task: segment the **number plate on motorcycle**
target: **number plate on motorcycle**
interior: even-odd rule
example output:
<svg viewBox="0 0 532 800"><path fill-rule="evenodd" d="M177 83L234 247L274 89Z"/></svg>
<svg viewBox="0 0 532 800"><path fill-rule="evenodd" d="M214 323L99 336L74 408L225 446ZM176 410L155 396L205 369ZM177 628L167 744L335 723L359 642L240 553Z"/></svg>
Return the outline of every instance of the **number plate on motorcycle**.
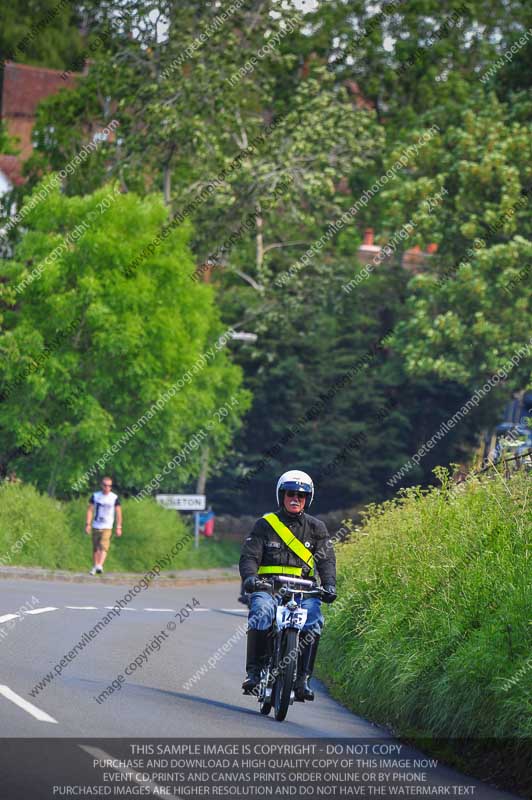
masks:
<svg viewBox="0 0 532 800"><path fill-rule="evenodd" d="M298 608L292 611L283 606L279 606L277 609L276 618L277 625L279 629L290 627L300 629L304 626L307 618L307 610L302 608Z"/></svg>

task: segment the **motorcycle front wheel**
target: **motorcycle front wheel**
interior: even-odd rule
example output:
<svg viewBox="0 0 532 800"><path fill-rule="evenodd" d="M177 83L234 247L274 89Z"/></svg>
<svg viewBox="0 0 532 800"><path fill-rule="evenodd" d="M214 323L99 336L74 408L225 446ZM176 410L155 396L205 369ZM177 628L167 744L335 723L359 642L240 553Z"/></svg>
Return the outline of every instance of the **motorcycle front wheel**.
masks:
<svg viewBox="0 0 532 800"><path fill-rule="evenodd" d="M278 721L283 721L286 716L290 702L290 698L294 683L297 663L298 649L298 634L297 630L287 629L283 631L280 652L280 666L278 666L279 672L275 681L272 694L275 718Z"/></svg>

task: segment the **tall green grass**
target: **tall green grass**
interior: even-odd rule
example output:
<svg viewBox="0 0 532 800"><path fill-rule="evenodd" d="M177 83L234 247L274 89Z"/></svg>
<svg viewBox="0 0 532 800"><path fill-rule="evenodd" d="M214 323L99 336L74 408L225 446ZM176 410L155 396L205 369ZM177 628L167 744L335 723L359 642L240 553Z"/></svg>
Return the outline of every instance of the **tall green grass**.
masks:
<svg viewBox="0 0 532 800"><path fill-rule="evenodd" d="M92 562L91 537L85 534L87 501L81 499L67 503L59 502L39 493L31 484L0 484L0 565L13 566L31 566L74 571L87 571ZM193 546L192 528L175 512L164 509L149 498L139 502L130 499L123 502L123 518L124 532L121 538L113 537L105 566L107 571L146 572L159 559L168 555L176 541L185 541L185 545L171 560L165 569L205 568L232 565L238 561L239 547L237 543L212 541L200 536L200 547L196 550Z"/></svg>
<svg viewBox="0 0 532 800"><path fill-rule="evenodd" d="M498 476L455 487L444 470L439 473L442 486L425 491L412 487L384 505L370 507L363 525L339 551L339 601L329 607L320 655L320 673L335 695L357 713L392 728L398 735L448 739L462 737L476 740L468 750L467 762L459 765L508 781L513 771L521 774L529 789L532 772L532 572L532 480L522 473L507 481Z"/></svg>

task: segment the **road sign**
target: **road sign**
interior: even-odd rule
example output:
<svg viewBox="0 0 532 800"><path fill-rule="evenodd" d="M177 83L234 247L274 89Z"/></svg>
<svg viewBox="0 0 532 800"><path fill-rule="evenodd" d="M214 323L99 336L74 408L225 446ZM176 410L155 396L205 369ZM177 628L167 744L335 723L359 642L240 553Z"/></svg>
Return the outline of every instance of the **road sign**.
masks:
<svg viewBox="0 0 532 800"><path fill-rule="evenodd" d="M156 496L156 501L166 508L181 511L203 511L206 507L206 495L191 495L169 494L160 494Z"/></svg>

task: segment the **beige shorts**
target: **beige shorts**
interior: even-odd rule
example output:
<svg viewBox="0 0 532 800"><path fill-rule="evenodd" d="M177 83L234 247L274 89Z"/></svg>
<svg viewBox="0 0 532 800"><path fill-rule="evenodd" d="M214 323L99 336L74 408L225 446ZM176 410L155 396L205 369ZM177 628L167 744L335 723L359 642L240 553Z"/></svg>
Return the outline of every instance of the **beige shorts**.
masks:
<svg viewBox="0 0 532 800"><path fill-rule="evenodd" d="M111 538L112 534L112 529L94 529L93 527L92 532L93 552L99 551L103 551L108 552L110 545Z"/></svg>

